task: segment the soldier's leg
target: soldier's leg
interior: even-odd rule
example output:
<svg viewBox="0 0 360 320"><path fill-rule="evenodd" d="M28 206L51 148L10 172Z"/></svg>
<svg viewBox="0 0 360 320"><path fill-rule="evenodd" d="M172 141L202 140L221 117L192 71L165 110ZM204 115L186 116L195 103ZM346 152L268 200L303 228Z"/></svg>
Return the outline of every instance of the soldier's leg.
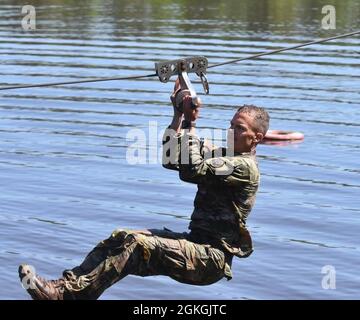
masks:
<svg viewBox="0 0 360 320"><path fill-rule="evenodd" d="M172 239L155 236L151 233L130 233L122 231L113 233L111 237L98 245L79 268L83 270L89 270L92 263L101 262L87 274L75 274L76 268L71 271L65 271L67 293L74 299L96 299L109 287L129 274L142 276L161 275L166 275L180 282L196 285L207 285L216 282L225 276L231 278L230 264L231 260L223 252L208 245L201 245L185 240L183 234L157 232L158 234L172 236Z"/></svg>
<svg viewBox="0 0 360 320"><path fill-rule="evenodd" d="M100 263L104 261L107 257L117 255L125 239L128 234L139 234L144 235L151 236L155 235L163 238L180 239L185 239L188 234L184 232L185 233L177 233L165 228L161 230L156 229L142 230L116 229L111 235L110 237L102 241L89 253L81 264L71 270L67 270L65 271L68 277L74 277L76 278L82 275L89 273L97 267Z"/></svg>
<svg viewBox="0 0 360 320"><path fill-rule="evenodd" d="M109 238L99 243L87 256L80 266L76 267L71 270L64 270L63 276L65 281L66 293L63 298L74 299L96 299L109 287L116 282L120 280L131 272L130 270L141 269L145 270L147 266L142 266L143 262L144 248L143 241L139 241L152 235L149 230L134 231L118 229L113 232ZM147 271L148 275L152 273Z"/></svg>
<svg viewBox="0 0 360 320"><path fill-rule="evenodd" d="M110 286L129 274L144 276L155 275L166 275L178 281L191 284L202 285L214 283L226 275L227 260L223 252L205 245L196 244L186 240L181 234L168 233L169 236L175 235L173 239L154 236L149 232L130 232L122 230L117 230L108 239L103 241L89 254L81 265L71 270L64 271L64 277L58 280L47 281L36 276L36 288L28 291L35 299L96 299Z"/></svg>
<svg viewBox="0 0 360 320"><path fill-rule="evenodd" d="M76 267L71 270L65 270L69 274L74 273L75 277L83 275L88 273L95 269L95 268L109 256L117 255L116 254L122 246L125 239L128 234L135 234L139 233L144 234L151 235L151 232L148 230L139 230L119 229L115 229L110 236L110 237L98 243L96 247L93 248L80 265Z"/></svg>
<svg viewBox="0 0 360 320"><path fill-rule="evenodd" d="M47 280L36 274L32 266L25 264L19 266L19 276L23 286L35 300L52 300L75 299L97 299L105 289L128 274L127 270L129 263L133 268L139 265L140 255L143 251L139 246L137 239L134 235L138 233L151 235L150 231L137 231L115 230L109 238L99 243L87 256L81 265L71 270L65 270L62 278L54 280Z"/></svg>

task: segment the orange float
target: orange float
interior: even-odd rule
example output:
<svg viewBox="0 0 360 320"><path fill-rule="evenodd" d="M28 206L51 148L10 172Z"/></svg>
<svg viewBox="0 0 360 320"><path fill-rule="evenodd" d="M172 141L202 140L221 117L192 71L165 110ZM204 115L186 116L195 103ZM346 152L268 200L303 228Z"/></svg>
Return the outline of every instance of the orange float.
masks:
<svg viewBox="0 0 360 320"><path fill-rule="evenodd" d="M304 138L304 134L300 132L294 131L274 130L268 130L264 138L264 140L271 141L269 140L278 141L286 141L303 140Z"/></svg>

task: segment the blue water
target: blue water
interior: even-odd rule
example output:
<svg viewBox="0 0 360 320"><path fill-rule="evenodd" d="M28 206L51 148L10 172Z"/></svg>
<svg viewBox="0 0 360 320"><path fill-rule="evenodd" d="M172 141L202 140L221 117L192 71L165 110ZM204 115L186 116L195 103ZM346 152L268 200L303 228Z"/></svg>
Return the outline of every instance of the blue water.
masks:
<svg viewBox="0 0 360 320"><path fill-rule="evenodd" d="M301 131L306 135L303 143L280 145L259 145L258 154L262 178L256 204L248 221L256 250L249 259L234 259L233 280L202 287L183 285L164 277L128 277L108 290L101 298L108 299L359 299L359 277L360 152L360 37L353 37L208 70L211 95L201 95L204 105L199 123L202 129L226 128L236 106L247 103L265 106L271 115L271 128ZM126 158L129 129L143 129L149 142L149 121L156 121L157 134L172 120L169 98L173 83L162 84L155 78L141 80L119 81L0 92L0 299L29 299L18 280L17 266L24 262L32 264L41 275L50 278L59 277L64 269L77 265L92 247L118 227L139 229L167 227L176 231L186 231L197 186L180 182L176 173L163 169L159 163L130 165ZM206 55L210 64L359 29L360 4L355 1L333 1L338 9L337 30L320 30L322 1L276 1L267 6L249 1L239 2L193 1L177 1L160 5L158 1L149 1L143 6L136 1L88 1L87 5L62 1L35 1L37 12L37 31L26 32L21 29L21 1L4 0L0 5L0 85L27 84L99 77L111 77L153 73L154 62L192 55ZM323 290L321 269L328 264L335 268L336 289ZM196 88L200 94L202 87L197 81ZM151 154L148 143L144 152Z"/></svg>

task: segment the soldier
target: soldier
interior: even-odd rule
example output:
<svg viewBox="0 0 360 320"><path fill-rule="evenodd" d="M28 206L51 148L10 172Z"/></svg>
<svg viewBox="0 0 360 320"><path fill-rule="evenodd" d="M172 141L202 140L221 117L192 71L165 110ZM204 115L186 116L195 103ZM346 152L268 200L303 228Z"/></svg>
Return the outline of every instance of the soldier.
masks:
<svg viewBox="0 0 360 320"><path fill-rule="evenodd" d="M121 229L115 230L109 238L99 243L87 256L81 265L69 270L64 270L62 278L55 280L46 280L35 274L30 265L20 265L19 270L20 279L33 299L55 300L53 299L96 299L109 287L129 274L142 276L165 275L180 282L195 285L208 285L216 282L224 277L231 280L231 266L233 256L248 257L253 251L251 238L246 226L246 220L253 206L259 181L259 172L255 156L256 147L266 134L269 124L269 114L262 108L251 105L244 105L237 110L231 121L228 138L228 147L234 151L232 157L226 154L226 149L212 149L198 139L195 133L195 122L199 114L199 107L192 109L190 96L184 97L182 111L175 106L175 96L180 90L178 80L171 97L174 107L174 114L172 122L165 132L163 140L163 167L179 171L180 180L199 185L195 199L194 208L189 227L190 233L176 233L167 229L136 231ZM221 152L220 156L214 157L217 152Z"/></svg>

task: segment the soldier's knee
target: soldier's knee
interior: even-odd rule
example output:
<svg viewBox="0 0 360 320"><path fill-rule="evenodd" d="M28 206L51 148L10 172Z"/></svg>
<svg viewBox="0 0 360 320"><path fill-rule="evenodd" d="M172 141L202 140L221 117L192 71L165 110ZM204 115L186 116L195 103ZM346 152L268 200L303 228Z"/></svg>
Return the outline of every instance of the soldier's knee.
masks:
<svg viewBox="0 0 360 320"><path fill-rule="evenodd" d="M148 262L156 245L156 241L154 237L145 235L141 232L134 231L127 229L115 229L112 234L110 238L111 242L115 243L131 253L135 251L139 253L143 260L143 261Z"/></svg>
<svg viewBox="0 0 360 320"><path fill-rule="evenodd" d="M125 240L126 237L130 234L131 234L131 231L127 229L123 229L119 228L117 229L116 229L112 232L110 237L112 240L121 241Z"/></svg>
<svg viewBox="0 0 360 320"><path fill-rule="evenodd" d="M128 245L136 243L139 247L147 247L148 239L149 237L141 233L127 229L115 229L112 234L110 238L115 241L124 243L124 245L128 244Z"/></svg>
<svg viewBox="0 0 360 320"><path fill-rule="evenodd" d="M115 229L108 238L104 240L97 244L96 248L109 247L120 246L126 239L131 233L131 231L127 229L123 229L117 228L119 229Z"/></svg>
<svg viewBox="0 0 360 320"><path fill-rule="evenodd" d="M134 231L127 229L122 229L118 228L120 229L115 229L112 233L110 237L112 240L119 241L123 241L127 239L132 240L131 242L136 242L140 244L144 242L144 238L146 238L145 236L135 231Z"/></svg>

